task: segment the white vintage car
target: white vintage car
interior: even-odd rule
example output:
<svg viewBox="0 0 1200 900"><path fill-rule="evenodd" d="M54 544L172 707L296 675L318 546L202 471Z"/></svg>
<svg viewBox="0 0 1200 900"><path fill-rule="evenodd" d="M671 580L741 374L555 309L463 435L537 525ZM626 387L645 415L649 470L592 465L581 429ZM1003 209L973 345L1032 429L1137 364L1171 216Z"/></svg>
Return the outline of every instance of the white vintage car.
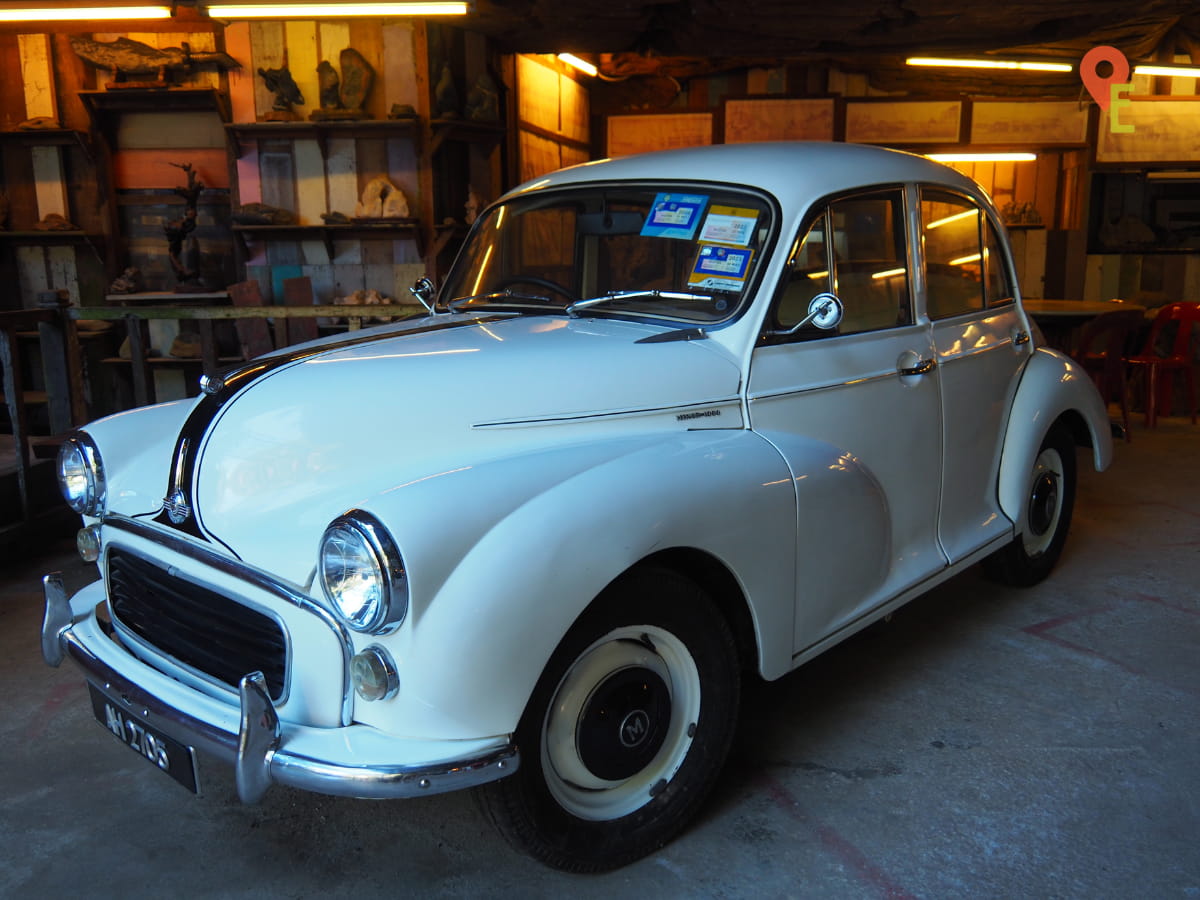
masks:
<svg viewBox="0 0 1200 900"><path fill-rule="evenodd" d="M686 826L719 776L737 723L742 678L775 679L977 561L1006 583L1032 584L1046 575L1061 553L1071 517L1078 445L1104 470L1112 453L1108 414L1088 377L1066 357L1040 346L1019 298L1003 224L979 186L950 169L913 155L862 146L782 143L690 149L588 164L542 177L511 192L481 215L440 292L420 286L429 315L279 351L203 384L203 395L97 420L65 444L59 463L63 494L85 520L78 544L102 578L68 599L59 576L47 575L43 655L52 666L69 656L85 670L97 719L148 761L195 791L197 751L233 765L241 799L253 803L272 783L360 798L400 798L478 786L482 808L515 844L549 865L577 871L612 869L655 850Z"/></svg>

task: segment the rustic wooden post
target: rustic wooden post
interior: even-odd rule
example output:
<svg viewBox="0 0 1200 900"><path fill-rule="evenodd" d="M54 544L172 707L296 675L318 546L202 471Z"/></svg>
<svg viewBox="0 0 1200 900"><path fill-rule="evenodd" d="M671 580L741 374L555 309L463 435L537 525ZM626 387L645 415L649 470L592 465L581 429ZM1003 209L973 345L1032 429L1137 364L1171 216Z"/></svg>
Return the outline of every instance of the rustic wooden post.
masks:
<svg viewBox="0 0 1200 900"><path fill-rule="evenodd" d="M134 313L125 315L129 345L135 406L144 406L154 402L154 388L152 376L147 359L147 349L149 342L147 323Z"/></svg>

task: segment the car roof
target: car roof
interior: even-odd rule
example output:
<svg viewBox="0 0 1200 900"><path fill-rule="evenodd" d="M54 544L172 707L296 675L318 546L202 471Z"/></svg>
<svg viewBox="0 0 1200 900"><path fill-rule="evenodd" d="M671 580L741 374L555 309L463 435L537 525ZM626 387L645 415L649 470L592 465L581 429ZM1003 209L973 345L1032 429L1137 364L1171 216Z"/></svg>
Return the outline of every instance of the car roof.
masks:
<svg viewBox="0 0 1200 900"><path fill-rule="evenodd" d="M750 185L766 190L786 206L797 204L805 207L819 196L872 185L918 182L938 184L982 196L982 190L974 181L950 167L915 154L867 145L826 142L774 142L766 143L724 144L664 151L590 162L557 171L515 188L510 195L596 181L665 180L691 180Z"/></svg>

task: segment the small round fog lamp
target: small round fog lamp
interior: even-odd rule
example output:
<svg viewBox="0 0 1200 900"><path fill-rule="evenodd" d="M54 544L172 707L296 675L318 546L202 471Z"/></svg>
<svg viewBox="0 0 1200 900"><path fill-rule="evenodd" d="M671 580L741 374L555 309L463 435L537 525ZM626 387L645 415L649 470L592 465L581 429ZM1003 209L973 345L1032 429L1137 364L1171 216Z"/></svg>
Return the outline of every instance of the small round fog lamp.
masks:
<svg viewBox="0 0 1200 900"><path fill-rule="evenodd" d="M77 549L82 559L87 562L94 562L99 558L101 547L100 526L92 525L79 530L77 534Z"/></svg>
<svg viewBox="0 0 1200 900"><path fill-rule="evenodd" d="M399 679L395 664L385 649L377 645L373 645L354 656L351 661L351 674L355 691L363 699L369 701L385 700L395 696L399 688Z"/></svg>

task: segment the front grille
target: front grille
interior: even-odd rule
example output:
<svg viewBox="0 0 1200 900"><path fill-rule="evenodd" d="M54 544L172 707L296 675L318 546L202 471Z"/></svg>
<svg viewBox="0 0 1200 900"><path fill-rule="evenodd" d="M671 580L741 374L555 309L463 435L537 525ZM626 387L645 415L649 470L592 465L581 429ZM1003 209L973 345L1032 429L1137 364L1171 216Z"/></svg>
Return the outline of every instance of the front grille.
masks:
<svg viewBox="0 0 1200 900"><path fill-rule="evenodd" d="M272 700L283 697L286 671L286 641L278 622L218 593L185 580L137 556L113 548L108 557L108 592L114 618L147 643L183 664L237 688L242 678L252 671L262 671Z"/></svg>

